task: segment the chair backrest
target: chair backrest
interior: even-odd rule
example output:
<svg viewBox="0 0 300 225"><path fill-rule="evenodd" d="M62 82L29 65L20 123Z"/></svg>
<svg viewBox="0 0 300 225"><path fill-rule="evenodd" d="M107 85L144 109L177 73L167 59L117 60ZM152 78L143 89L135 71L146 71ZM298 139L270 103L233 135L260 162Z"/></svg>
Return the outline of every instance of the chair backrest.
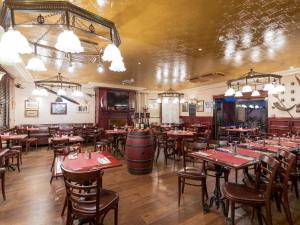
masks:
<svg viewBox="0 0 300 225"><path fill-rule="evenodd" d="M51 140L51 144L53 148L64 147L69 145L69 139L67 138L60 138L58 139L53 139Z"/></svg>
<svg viewBox="0 0 300 225"><path fill-rule="evenodd" d="M59 127L48 127L49 136L52 137L53 137L58 133Z"/></svg>
<svg viewBox="0 0 300 225"><path fill-rule="evenodd" d="M228 141L226 140L220 140L218 143L218 144L220 147L224 147L228 146Z"/></svg>
<svg viewBox="0 0 300 225"><path fill-rule="evenodd" d="M265 155L261 155L260 160L260 162L257 167L256 172L256 188L259 189L260 189L260 185L262 182L266 183L266 186L264 195L265 201L269 201L271 197L272 188L273 182L276 177L277 169L278 171L279 162L275 159L269 156Z"/></svg>
<svg viewBox="0 0 300 225"><path fill-rule="evenodd" d="M100 193L102 186L102 178L103 172L99 169L86 172L78 172L66 170L62 165L61 168L63 173L64 179L67 195L68 207L74 212L82 215L90 213L88 211L86 212L82 209L78 209L76 205L81 204L95 205L96 213L96 221L99 221L97 217L99 213L100 199Z"/></svg>
<svg viewBox="0 0 300 225"><path fill-rule="evenodd" d="M194 142L193 145L193 149L196 150L206 150L207 148L207 146L208 144L204 142Z"/></svg>
<svg viewBox="0 0 300 225"><path fill-rule="evenodd" d="M285 188L287 189L288 187L289 176L292 171L294 168L296 161L296 155L290 152L283 150L279 150L278 153L279 169L279 173L278 171L279 178Z"/></svg>
<svg viewBox="0 0 300 225"><path fill-rule="evenodd" d="M75 143L77 144L74 144L70 146L69 147L69 152L74 152L81 153L81 150L82 148L80 143Z"/></svg>
<svg viewBox="0 0 300 225"><path fill-rule="evenodd" d="M74 125L73 130L74 135L78 136L82 136L83 134L83 128L81 127L75 127Z"/></svg>

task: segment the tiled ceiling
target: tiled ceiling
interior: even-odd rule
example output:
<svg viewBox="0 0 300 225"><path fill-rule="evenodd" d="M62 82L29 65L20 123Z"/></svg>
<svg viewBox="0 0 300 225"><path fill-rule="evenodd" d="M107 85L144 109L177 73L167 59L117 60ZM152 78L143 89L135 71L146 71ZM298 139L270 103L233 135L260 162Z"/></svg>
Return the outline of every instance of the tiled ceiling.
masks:
<svg viewBox="0 0 300 225"><path fill-rule="evenodd" d="M96 64L76 64L75 72L69 73L66 68L62 68L63 74L71 79L76 79L83 83L94 82L103 82L121 84L122 80L134 78L135 82L131 85L141 86L153 90L161 90L170 88L181 89L234 78L245 73L251 68L261 72L269 72L285 70L292 66L296 67L300 66L300 43L299 39L300 19L300 1L293 0L170 0L72 0L73 3L114 22L119 32L122 41L120 48L127 68L127 72L119 73L109 72L107 63L104 73L100 74L96 72ZM48 71L43 73L33 73L34 78L43 78L55 75L59 69L54 60L47 60ZM39 31L33 31L30 36L34 39L34 35ZM54 30L51 35L55 36L58 32ZM201 79L194 79L200 75ZM216 72L223 75L215 75ZM206 74L213 74L211 77ZM192 78L192 82L188 81Z"/></svg>

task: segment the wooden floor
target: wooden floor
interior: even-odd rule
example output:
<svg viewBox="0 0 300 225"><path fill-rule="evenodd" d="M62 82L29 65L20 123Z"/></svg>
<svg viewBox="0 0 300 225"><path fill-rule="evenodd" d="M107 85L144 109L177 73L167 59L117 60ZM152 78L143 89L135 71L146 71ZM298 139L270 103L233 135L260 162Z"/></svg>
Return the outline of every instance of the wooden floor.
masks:
<svg viewBox="0 0 300 225"><path fill-rule="evenodd" d="M168 166L164 166L161 158L151 175L137 176L128 174L125 162L122 167L111 169L106 171L104 177L104 187L115 191L120 194L119 215L119 224L124 225L174 225L178 224L183 225L192 225L207 224L218 225L225 224L224 216L216 210L204 215L201 205L200 191L195 187L187 186L182 199L182 203L179 208L177 204L177 178L176 174L177 166L174 168L172 160ZM62 178L53 181L51 185L49 184L50 176L50 168L52 157L51 151L44 149L40 149L36 152L30 152L24 155L23 165L20 173L11 171L7 172L6 181L7 200L4 202L0 196L0 225L60 225L65 224L65 217L61 217L60 214L65 194ZM248 214L242 209L238 209L236 213L236 223L244 225L257 224L256 217L251 223L251 218L248 216L251 209L247 209ZM291 198L291 205L293 217L295 221L295 225L300 224L300 199L296 199L292 193ZM273 207L273 224L282 225L287 224L283 213L280 213ZM210 177L208 180L208 188L211 193L215 181ZM105 220L106 225L113 224L113 217L110 213Z"/></svg>

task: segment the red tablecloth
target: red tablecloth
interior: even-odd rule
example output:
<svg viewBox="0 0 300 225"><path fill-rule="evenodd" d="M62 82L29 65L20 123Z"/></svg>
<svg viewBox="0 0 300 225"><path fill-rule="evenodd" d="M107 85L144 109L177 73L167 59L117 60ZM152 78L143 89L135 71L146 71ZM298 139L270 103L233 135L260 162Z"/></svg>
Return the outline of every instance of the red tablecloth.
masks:
<svg viewBox="0 0 300 225"><path fill-rule="evenodd" d="M211 162L213 163L238 169L239 168L249 165L252 165L256 163L256 160L243 158L243 156L238 155L234 155L230 153L220 151L208 150L207 151L203 151L190 153L190 155L196 157L196 158L200 158Z"/></svg>
<svg viewBox="0 0 300 225"><path fill-rule="evenodd" d="M175 131L171 130L173 131L168 131L165 133L169 136L180 137L190 137L194 136L195 132L189 131Z"/></svg>
<svg viewBox="0 0 300 225"><path fill-rule="evenodd" d="M19 140L24 139L28 136L25 134L11 134L9 135L1 135L1 139L2 141L7 140Z"/></svg>
<svg viewBox="0 0 300 225"><path fill-rule="evenodd" d="M113 156L106 152L99 152L101 153L92 152L91 155L91 159L84 159L84 153L82 153L78 154L78 158L76 159L70 159L67 155L64 159L63 164L64 168L69 169L67 170L82 171L86 171L98 168L104 169L116 167L121 165L120 161L113 157ZM106 157L110 162L106 164L101 164L98 160L98 158L103 158Z"/></svg>
<svg viewBox="0 0 300 225"><path fill-rule="evenodd" d="M258 159L260 158L260 157L263 153L248 149L239 147L237 149L237 154L243 155L251 157ZM220 148L221 150L224 149L228 151L232 151L230 147L226 147L224 148Z"/></svg>

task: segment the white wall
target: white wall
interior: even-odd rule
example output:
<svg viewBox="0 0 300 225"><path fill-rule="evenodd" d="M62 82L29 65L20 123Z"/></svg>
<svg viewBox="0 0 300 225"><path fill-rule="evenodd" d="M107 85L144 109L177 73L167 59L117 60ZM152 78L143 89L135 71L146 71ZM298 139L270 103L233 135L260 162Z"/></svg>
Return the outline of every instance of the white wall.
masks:
<svg viewBox="0 0 300 225"><path fill-rule="evenodd" d="M65 103L67 103L67 115L51 115L50 110L50 104L56 100L57 96L49 93L48 97L38 97L37 99L39 102L39 117L33 118L29 118L24 116L25 100L35 97L30 94L35 86L26 84L24 89L14 88L14 109L12 113L14 114L14 121L12 121L11 125L28 124L37 124L60 123L95 123L95 93L93 89L82 88L82 93L89 93L93 95L92 98L86 95L82 98L75 99L79 101L83 104L87 103L89 106L89 112L85 113L77 112L77 105L68 101L64 100Z"/></svg>

